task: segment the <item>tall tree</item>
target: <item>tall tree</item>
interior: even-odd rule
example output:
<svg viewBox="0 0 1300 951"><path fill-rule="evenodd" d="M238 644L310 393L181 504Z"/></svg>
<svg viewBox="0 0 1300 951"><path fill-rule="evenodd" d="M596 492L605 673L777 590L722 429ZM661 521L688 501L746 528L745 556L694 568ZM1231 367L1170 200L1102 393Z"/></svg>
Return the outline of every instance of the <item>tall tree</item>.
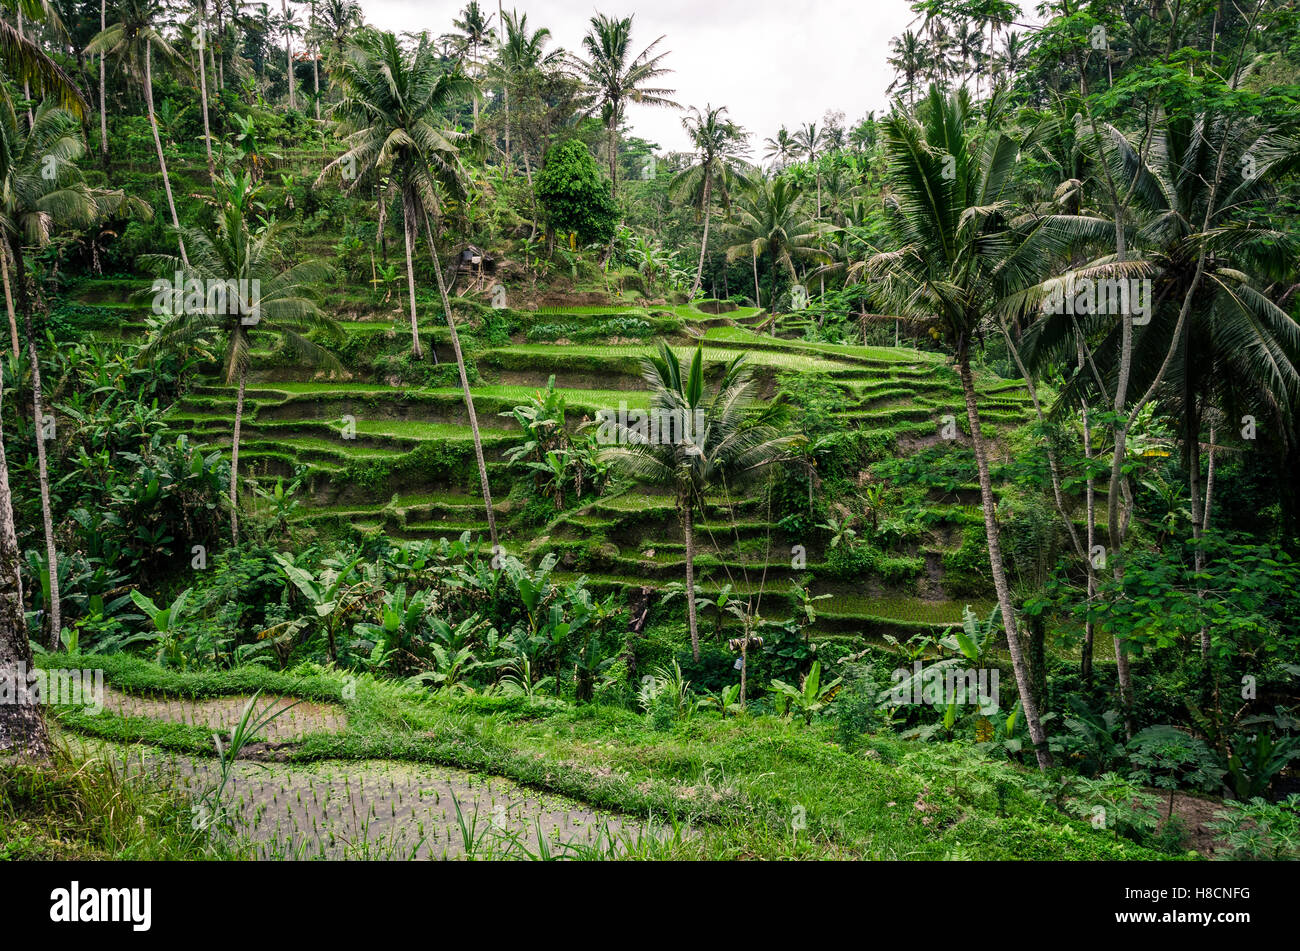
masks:
<svg viewBox="0 0 1300 951"><path fill-rule="evenodd" d="M742 174L741 157L746 151L747 134L743 128L723 116L727 111L726 106L715 108L707 104L704 113L695 108L681 121L694 147L695 161L670 182L670 195L686 195L702 217L704 225L697 271L690 293L692 297L698 292L702 279L715 194L725 211L730 208L732 182L735 177Z"/></svg>
<svg viewBox="0 0 1300 951"><path fill-rule="evenodd" d="M477 417L430 220L438 217L440 207L439 188L463 198L464 186L456 142L465 136L447 125L445 115L454 103L473 93L473 84L459 72L445 73L436 68L438 51L424 35L410 51L404 50L391 33L370 32L360 36L349 50L338 75L346 95L332 110L338 129L344 133L347 151L323 170L320 178L347 177L346 170L353 172L351 185L365 173L390 175L401 192L414 357L422 358L416 313L413 250L421 225L426 229L436 277L458 367L463 396L469 416L492 545L497 546L494 512Z"/></svg>
<svg viewBox="0 0 1300 951"><path fill-rule="evenodd" d="M0 233L5 249L0 261L6 268L5 283L12 284L24 324L33 398L33 417L50 598L50 645L57 645L61 627L58 561L50 497L50 484L45 444L47 432L39 353L32 322L33 308L26 271L24 245L41 246L48 243L55 227L88 224L98 216L99 206L94 193L84 185L72 164L85 150L78 121L64 109L45 102L35 112L30 132L26 130L9 103L0 104ZM11 277L6 270L11 263L15 271Z"/></svg>
<svg viewBox="0 0 1300 951"><path fill-rule="evenodd" d="M988 461L971 366L971 352L998 303L1036 283L1032 263L1014 253L1011 218L1015 165L1021 144L1006 133L991 131L983 139L974 132L969 95L962 87L947 98L933 85L917 119L896 109L883 123L890 194L885 206L887 226L897 248L871 257L867 268L880 283L880 291L902 317L932 326L954 352L962 387L979 480L989 560L1022 706L1040 769L1050 768L1051 758L1010 593L1000 542Z"/></svg>
<svg viewBox="0 0 1300 951"><path fill-rule="evenodd" d="M703 367L703 347L697 347L688 368L666 343L661 342L658 354L642 359L643 377L651 388L652 406L671 425L658 429L660 437L668 430L667 438L647 437L635 427L611 418L607 438L612 436L617 445L601 452L601 459L639 482L667 487L673 491L685 546L686 595L693 656L698 661L700 654L694 579L695 512L703 509L706 492L718 486L731 487L753 477L782 458L802 437L783 435L766 422L752 418L753 382L742 355L726 365L719 381L706 390Z"/></svg>
<svg viewBox="0 0 1300 951"><path fill-rule="evenodd" d="M284 223L273 221L261 225L266 209L259 199L260 191L245 174L228 172L215 186L214 222L208 227L186 229L185 240L192 252L188 261L165 255L142 256L141 263L164 277L154 301L172 312L140 354L143 361L161 352L186 349L201 341L219 344L223 351L223 374L226 385L238 386L233 426L229 493L232 541L238 545L238 457L246 388L254 339L268 336L279 339L288 351L333 369L341 366L334 355L306 337L312 331L321 331L336 339L342 335L335 321L323 314L312 297L312 287L328 276L328 268L316 261L302 261L285 267L281 264ZM206 296L198 306L189 298L191 285L208 290L218 286L226 288L225 306L211 306ZM180 273L185 285L179 299L168 287L174 274Z"/></svg>
<svg viewBox="0 0 1300 951"><path fill-rule="evenodd" d="M644 105L673 108L682 107L670 98L675 90L648 85L672 71L661 64L668 52L654 53L665 37L661 36L634 57L631 52L632 16L620 19L597 14L591 18L589 29L581 43L587 54L587 59L575 58L573 65L582 78L590 102L589 113L599 110L606 128L608 158L611 180L611 197L617 198L618 128L624 120L626 107L629 101Z"/></svg>
<svg viewBox="0 0 1300 951"><path fill-rule="evenodd" d="M188 73L188 66L159 30L165 11L159 0L119 0L116 9L118 20L95 36L85 49L87 53L113 55L127 75L141 83L173 227L177 234L181 259L185 260L187 255L163 148L154 104L152 64L154 55L174 69Z"/></svg>
<svg viewBox="0 0 1300 951"><path fill-rule="evenodd" d="M470 0L458 18L453 21L453 27L457 32L453 35L454 41L461 51L463 60L470 67L464 71L472 78L478 80L482 76L481 48L492 43L495 38L495 31L492 26L493 14L485 13L477 0ZM477 89L472 97L473 109L473 131L478 132L480 103Z"/></svg>

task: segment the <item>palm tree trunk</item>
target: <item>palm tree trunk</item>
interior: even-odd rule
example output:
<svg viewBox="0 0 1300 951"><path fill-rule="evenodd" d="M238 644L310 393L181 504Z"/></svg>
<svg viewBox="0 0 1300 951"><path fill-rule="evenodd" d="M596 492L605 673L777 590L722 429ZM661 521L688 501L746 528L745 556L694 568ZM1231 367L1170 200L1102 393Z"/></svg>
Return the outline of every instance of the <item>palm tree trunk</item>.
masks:
<svg viewBox="0 0 1300 951"><path fill-rule="evenodd" d="M315 117L318 122L321 118L320 107L319 59L319 48L312 51L313 72L314 106Z"/></svg>
<svg viewBox="0 0 1300 951"><path fill-rule="evenodd" d="M755 306L761 309L762 305L761 298L759 281L757 263L757 253L751 248L755 294Z"/></svg>
<svg viewBox="0 0 1300 951"><path fill-rule="evenodd" d="M12 353L15 359L19 358L20 346L14 306L9 275L9 262L8 255L3 242L0 242L0 273L3 277L3 286L7 313L11 334Z"/></svg>
<svg viewBox="0 0 1300 951"><path fill-rule="evenodd" d="M1025 717L1040 770L1046 771L1053 763L1039 715L1037 700L1032 688L1031 674L1021 645L1000 546L988 462L979 422L978 405L971 372L967 346L963 343L958 352L958 363L979 477L991 571L1007 637L1009 651Z"/></svg>
<svg viewBox="0 0 1300 951"><path fill-rule="evenodd" d="M615 201L617 197L617 128L616 121L612 116L607 131L607 140L609 155L609 163L611 178L611 196Z"/></svg>
<svg viewBox="0 0 1300 951"><path fill-rule="evenodd" d="M287 68L286 73L288 88L289 106L290 110L296 109L295 83L291 45L292 38L288 31L287 0L282 0L282 14L286 22L286 30L285 35Z"/></svg>
<svg viewBox="0 0 1300 951"><path fill-rule="evenodd" d="M200 46L198 50L199 72L201 96L201 104L204 132L204 143L209 177L214 183L216 178L215 167L211 145L212 138L210 129L206 61L205 55L207 46L206 27L206 20L201 17L199 21L200 37Z"/></svg>
<svg viewBox="0 0 1300 951"><path fill-rule="evenodd" d="M1087 576L1087 602L1090 608L1096 593L1096 575L1092 555L1096 542L1096 506L1095 479L1092 469L1091 425L1088 404L1084 403L1082 410L1083 432L1085 461L1088 468L1086 482L1086 542L1088 552L1085 561ZM1085 640L1081 665L1081 674L1085 685L1091 686L1093 671L1093 658L1095 638L1095 625L1090 616L1085 623Z"/></svg>
<svg viewBox="0 0 1300 951"><path fill-rule="evenodd" d="M20 39L25 39L24 24L24 16L20 5L16 8L17 14L16 21L17 31ZM23 85L24 93L24 99L30 102L31 98L30 85L28 79L24 77ZM26 112L27 116L29 132L34 126L34 114L29 106Z"/></svg>
<svg viewBox="0 0 1300 951"><path fill-rule="evenodd" d="M432 225L426 212L425 221L428 244L456 360L462 392L468 415L485 507L491 543L494 553L499 547L489 482L482 445L480 431L459 339L434 239Z"/></svg>
<svg viewBox="0 0 1300 951"><path fill-rule="evenodd" d="M689 494L684 499L679 496L678 509L684 534L686 565L686 592L688 619L693 658L698 661L700 657L700 650L696 604L693 561L695 552L693 518L693 510Z"/></svg>
<svg viewBox="0 0 1300 951"><path fill-rule="evenodd" d="M49 738L41 708L31 694L26 675L31 668L32 660L25 619L20 567L21 555L17 541L6 457L3 445L3 432L0 426L0 676L13 684L15 692L12 702L0 703L0 754L16 754L20 757L46 763L50 758ZM2 380L0 380L0 405L3 398Z"/></svg>
<svg viewBox="0 0 1300 951"><path fill-rule="evenodd" d="M180 253L182 261L187 268L189 264L184 242L179 233L181 228L174 201L156 116L153 97L151 63L151 45L146 43L145 54L145 75L144 90L148 115L173 225L177 232Z"/></svg>
<svg viewBox="0 0 1300 951"><path fill-rule="evenodd" d="M701 284L710 227L710 206L711 178L706 165L703 200L704 228L697 271L690 295L693 300Z"/></svg>
<svg viewBox="0 0 1300 951"><path fill-rule="evenodd" d="M402 193L406 266L410 311L410 320L412 336L412 354L415 359L423 359L423 352L419 336L415 296L415 285L412 246L414 237L413 204L408 186L403 186Z"/></svg>
<svg viewBox="0 0 1300 951"><path fill-rule="evenodd" d="M247 364L243 364L239 371L239 382L232 440L231 470L229 492L231 519L232 541L234 545L238 545L238 459L242 419L244 409L247 373Z"/></svg>
<svg viewBox="0 0 1300 951"><path fill-rule="evenodd" d="M109 155L108 142L106 103L106 69L105 56L102 52L99 56L99 102L101 141L101 158L103 163L107 165ZM107 0L101 0L100 19L100 26L101 32L106 29L106 6Z"/></svg>
<svg viewBox="0 0 1300 951"><path fill-rule="evenodd" d="M50 610L50 650L58 647L61 631L61 608L58 578L58 559L54 536L43 425L44 417L39 355L36 348L31 318L31 301L25 281L25 267L21 245L14 243L10 249L15 271L14 279L20 309L23 315L32 378L33 406L39 485L49 584Z"/></svg>

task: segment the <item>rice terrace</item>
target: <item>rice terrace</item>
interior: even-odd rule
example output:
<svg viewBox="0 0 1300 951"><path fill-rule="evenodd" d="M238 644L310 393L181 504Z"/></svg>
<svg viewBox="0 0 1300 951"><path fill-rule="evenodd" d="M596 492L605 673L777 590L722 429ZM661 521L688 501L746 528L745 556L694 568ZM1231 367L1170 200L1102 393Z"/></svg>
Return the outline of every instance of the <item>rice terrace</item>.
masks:
<svg viewBox="0 0 1300 951"><path fill-rule="evenodd" d="M1294 0L897 0L838 6L845 21L791 58L771 59L797 12L764 0L695 11L528 2L4 0L0 49L0 253L8 326L0 343L0 858L13 861L726 860L1181 862L1180 867L1300 859L1300 521L1295 474L1300 464L1300 5ZM112 898L84 877L60 882L63 922Z"/></svg>

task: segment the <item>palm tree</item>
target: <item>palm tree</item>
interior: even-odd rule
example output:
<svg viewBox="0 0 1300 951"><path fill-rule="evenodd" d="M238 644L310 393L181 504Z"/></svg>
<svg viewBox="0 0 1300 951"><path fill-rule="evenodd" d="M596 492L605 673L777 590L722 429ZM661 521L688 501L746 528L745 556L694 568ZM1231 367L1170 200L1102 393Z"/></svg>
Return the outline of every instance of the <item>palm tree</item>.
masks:
<svg viewBox="0 0 1300 951"><path fill-rule="evenodd" d="M1295 143L1248 114L1169 119L1148 150L1141 152L1115 131L1102 139L1103 158L1113 178L1133 182L1128 269L1152 274L1153 300L1170 301L1170 307L1154 312L1134 342L1129 384L1138 394L1158 392L1163 410L1181 426L1194 538L1198 540L1208 524L1209 500L1201 501L1203 425L1218 409L1239 408L1237 419L1253 407L1272 406L1282 426L1289 425L1300 407L1300 327L1269 295L1269 282L1290 280L1285 234L1266 225L1268 211L1278 200L1274 183L1300 166L1300 152ZM1026 340L1031 364L1041 368L1050 355L1073 349L1076 327L1097 343L1090 357L1097 373L1074 376L1060 391L1063 406L1107 401L1110 394L1099 390L1096 376L1107 382L1118 377L1124 329L1108 314L1048 315L1030 327ZM1119 272L1113 258L1114 220L1091 213L1055 216L1047 224L1091 245L1101 253L1033 291L1032 297L1044 296L1052 284ZM1117 550L1125 535L1122 519L1110 546ZM1202 630L1202 652L1208 655L1211 632ZM1194 553L1196 571L1202 570L1203 550Z"/></svg>
<svg viewBox="0 0 1300 951"><path fill-rule="evenodd" d="M492 65L492 71L501 86L506 107L504 114L504 147L507 169L512 166L512 124L509 106L512 90L527 79L561 65L566 57L563 49L545 50L551 39L551 32L548 28L529 29L526 15L513 11L503 14L504 35L496 58ZM522 153L531 191L531 164L528 147L526 143Z"/></svg>
<svg viewBox="0 0 1300 951"><path fill-rule="evenodd" d="M193 40L197 55L201 106L204 131L204 143L209 176L210 181L216 178L216 173L211 144L212 139L210 127L206 63L205 59L208 47L206 4L205 0L197 0L195 8L196 25ZM101 53L101 68L103 58Z"/></svg>
<svg viewBox="0 0 1300 951"><path fill-rule="evenodd" d="M909 29L900 36L891 41L892 56L887 59L887 63L900 75L885 90L891 94L899 87L907 95L909 107L915 106L915 93L919 82L928 67L928 58L924 43Z"/></svg>
<svg viewBox="0 0 1300 951"><path fill-rule="evenodd" d="M301 32L295 13L288 8L287 0L281 0L282 14L280 22L281 32L285 42L286 64L286 78L288 86L289 110L296 110L296 87L292 49L292 39Z"/></svg>
<svg viewBox="0 0 1300 951"><path fill-rule="evenodd" d="M733 204L733 217L728 226L731 243L728 248L727 259L732 262L748 255L755 261L755 306L762 306L758 286L757 261L764 254L768 255L771 281L771 299L768 307L775 307L779 272L783 269L792 280L797 279L796 260L825 259L825 254L817 247L823 232L822 226L803 211L800 188L785 176L769 177L754 174L741 190Z"/></svg>
<svg viewBox="0 0 1300 951"><path fill-rule="evenodd" d="M1008 297L1037 282L1030 270L1042 257L1016 256L1011 225L1013 172L1021 144L1002 132L991 132L981 139L967 128L972 119L969 93L961 87L947 98L933 85L917 119L896 108L883 124L890 191L885 205L886 225L896 249L874 255L867 263L868 271L881 282L878 290L902 318L929 324L954 351L965 401L979 479L990 564L1024 713L1040 768L1049 768L1051 759L1018 629L1000 546L993 492L971 368L971 350L991 313Z"/></svg>
<svg viewBox="0 0 1300 951"><path fill-rule="evenodd" d="M320 0L319 28L320 34L331 53L327 61L327 69L337 67L342 61L348 38L360 29L362 21L362 14L359 4L352 0Z"/></svg>
<svg viewBox="0 0 1300 951"><path fill-rule="evenodd" d="M106 54L116 57L124 71L142 84L149 119L173 227L178 235L180 255L183 262L187 254L178 217L160 136L153 95L152 59L155 53L167 64L180 71L188 71L188 66L162 34L156 25L163 19L164 9L159 0L119 0L116 10L119 20L93 37L85 51L91 54Z"/></svg>
<svg viewBox="0 0 1300 951"><path fill-rule="evenodd" d="M490 13L485 14L477 0L470 0L458 19L453 21L453 26L457 32L452 38L461 51L462 57L468 52L467 62L472 68L466 71L471 77L476 76L481 66L479 55L480 47L490 44L497 33L491 25L494 15ZM479 112L479 97L477 93L473 97L473 131L478 132Z"/></svg>
<svg viewBox="0 0 1300 951"><path fill-rule="evenodd" d="M776 136L767 138L764 143L765 147L764 158L773 162L777 168L783 168L789 165L799 154L799 146L784 125L779 128Z"/></svg>
<svg viewBox="0 0 1300 951"><path fill-rule="evenodd" d="M473 93L472 84L460 73L442 73L436 66L437 52L427 38L422 38L412 53L403 50L392 33L373 33L358 36L339 67L338 76L345 97L330 110L338 131L345 136L346 151L322 171L319 181L338 176L351 188L370 173L390 175L399 189L402 201L413 357L423 359L416 309L413 247L418 238L423 212L437 203L433 196L436 178L457 164L457 145L463 134L444 128L442 115L456 99Z"/></svg>
<svg viewBox="0 0 1300 951"><path fill-rule="evenodd" d="M727 110L725 106L714 108L707 104L704 113L695 108L681 121L693 144L697 161L677 175L670 184L670 196L687 194L698 213L703 216L704 226L697 272L690 293L692 299L700 288L708 240L714 191L725 209L729 211L731 185L734 178L743 174L740 156L748 151L745 143L748 137L744 129L732 121L722 117Z"/></svg>
<svg viewBox="0 0 1300 951"><path fill-rule="evenodd" d="M10 102L0 103L0 238L0 259L6 285L13 285L24 324L33 393L33 418L37 429L36 450L50 595L50 645L56 647L61 630L58 562L53 526L44 433L44 413L40 359L32 323L32 304L26 272L24 244L47 245L56 225L88 225L101 215L101 200L82 181L73 163L85 151L79 123L72 114L46 101L35 111L30 132L18 118ZM14 272L11 281L9 271L11 264Z"/></svg>
<svg viewBox="0 0 1300 951"><path fill-rule="evenodd" d="M652 389L652 406L662 420L671 420L666 439L663 424L647 438L634 426L610 419L611 433L619 445L602 451L599 458L639 482L672 488L686 548L686 589L689 626L694 659L700 656L694 581L694 513L703 507L705 492L717 485L729 486L751 478L783 457L801 437L781 435L768 424L750 417L753 381L741 355L727 365L720 380L706 393L704 380L702 347L697 347L688 369L666 343L661 341L659 353L642 359L643 377Z"/></svg>
<svg viewBox="0 0 1300 951"><path fill-rule="evenodd" d="M808 162L813 168L816 181L817 197L816 201L817 217L820 218L822 213L821 200L821 172L818 163L822 147L825 143L825 135L823 130L818 130L816 123L809 123L800 127L794 134L795 143Z"/></svg>
<svg viewBox="0 0 1300 951"><path fill-rule="evenodd" d="M196 342L214 342L222 345L224 383L238 386L232 436L230 491L232 541L238 545L238 456L247 381L254 338L277 337L289 351L334 369L339 367L338 358L305 336L312 331L322 331L337 339L342 335L336 323L321 312L311 296L311 287L328 276L328 268L312 260L281 267L281 245L284 223L257 224L266 208L259 202L259 189L246 174L227 172L217 185L213 225L185 230L185 241L193 252L188 261L166 255L143 255L140 263L169 278L179 271L187 288L193 280L205 289L220 286L230 288L224 306L191 306L165 293L161 303L155 290L155 304L162 303L172 313L141 352L141 360L149 360L158 352L192 347ZM229 298L238 287L238 302ZM170 287L170 279L154 287Z"/></svg>
<svg viewBox="0 0 1300 951"><path fill-rule="evenodd" d="M4 61L6 73L16 81L21 81L25 87L24 98L32 98L33 88L38 98L54 97L60 106L80 119L90 111L84 95L73 78L20 28L24 18L37 21L48 20L61 32L62 26L52 5L45 0L0 0L0 9L14 11L19 23L17 27L0 18L0 59ZM8 85L0 84L0 103L13 103ZM29 127L34 117L29 111Z"/></svg>
<svg viewBox="0 0 1300 951"><path fill-rule="evenodd" d="M617 129L624 119L626 106L629 101L644 105L675 108L682 107L669 98L675 90L646 85L672 72L661 64L668 52L654 53L665 37L661 36L633 58L631 51L632 16L619 19L597 14L590 19L590 28L581 43L589 58L574 60L573 66L581 77L590 100L589 115L599 108L606 127L612 198L617 199Z"/></svg>
<svg viewBox="0 0 1300 951"><path fill-rule="evenodd" d="M366 33L354 43L339 72L346 96L332 110L339 129L346 134L347 151L323 170L320 180L354 170L353 185L365 173L392 175L401 193L414 357L422 358L416 314L413 251L420 226L424 227L453 348L472 433L492 546L497 547L495 518L478 422L431 223L440 217L442 191L462 199L466 190L456 144L464 135L446 126L442 117L453 102L473 93L473 84L458 72L444 73L436 69L437 50L423 35L412 52L402 50L392 33Z"/></svg>

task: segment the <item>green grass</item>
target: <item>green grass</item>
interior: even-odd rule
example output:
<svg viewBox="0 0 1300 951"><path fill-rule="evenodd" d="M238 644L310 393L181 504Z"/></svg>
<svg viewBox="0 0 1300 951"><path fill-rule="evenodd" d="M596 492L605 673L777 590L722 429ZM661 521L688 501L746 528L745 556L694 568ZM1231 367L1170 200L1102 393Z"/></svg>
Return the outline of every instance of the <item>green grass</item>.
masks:
<svg viewBox="0 0 1300 951"><path fill-rule="evenodd" d="M726 718L703 712L656 730L644 717L621 708L594 705L556 710L498 698L442 697L361 676L354 682L355 694L345 701L348 727L340 734L310 734L284 751L287 765L339 760L383 759L451 766L504 777L527 786L628 815L688 822L693 834L677 846L677 858L1054 859L1152 859L1159 855L1061 814L1032 791L1019 767L987 759L958 743L938 746L910 745L888 734L864 735L853 753L839 747L830 721L807 726L760 714ZM274 686L287 695L344 694L341 674L313 673L300 677L263 670L179 674L126 658L57 658L60 666L98 663L119 690L159 693L175 687L177 695L244 693L253 685ZM119 743L137 742L143 724L106 713L96 717L66 711L60 715L68 728ZM154 733L154 744L189 756L211 756L211 743L180 729Z"/></svg>

